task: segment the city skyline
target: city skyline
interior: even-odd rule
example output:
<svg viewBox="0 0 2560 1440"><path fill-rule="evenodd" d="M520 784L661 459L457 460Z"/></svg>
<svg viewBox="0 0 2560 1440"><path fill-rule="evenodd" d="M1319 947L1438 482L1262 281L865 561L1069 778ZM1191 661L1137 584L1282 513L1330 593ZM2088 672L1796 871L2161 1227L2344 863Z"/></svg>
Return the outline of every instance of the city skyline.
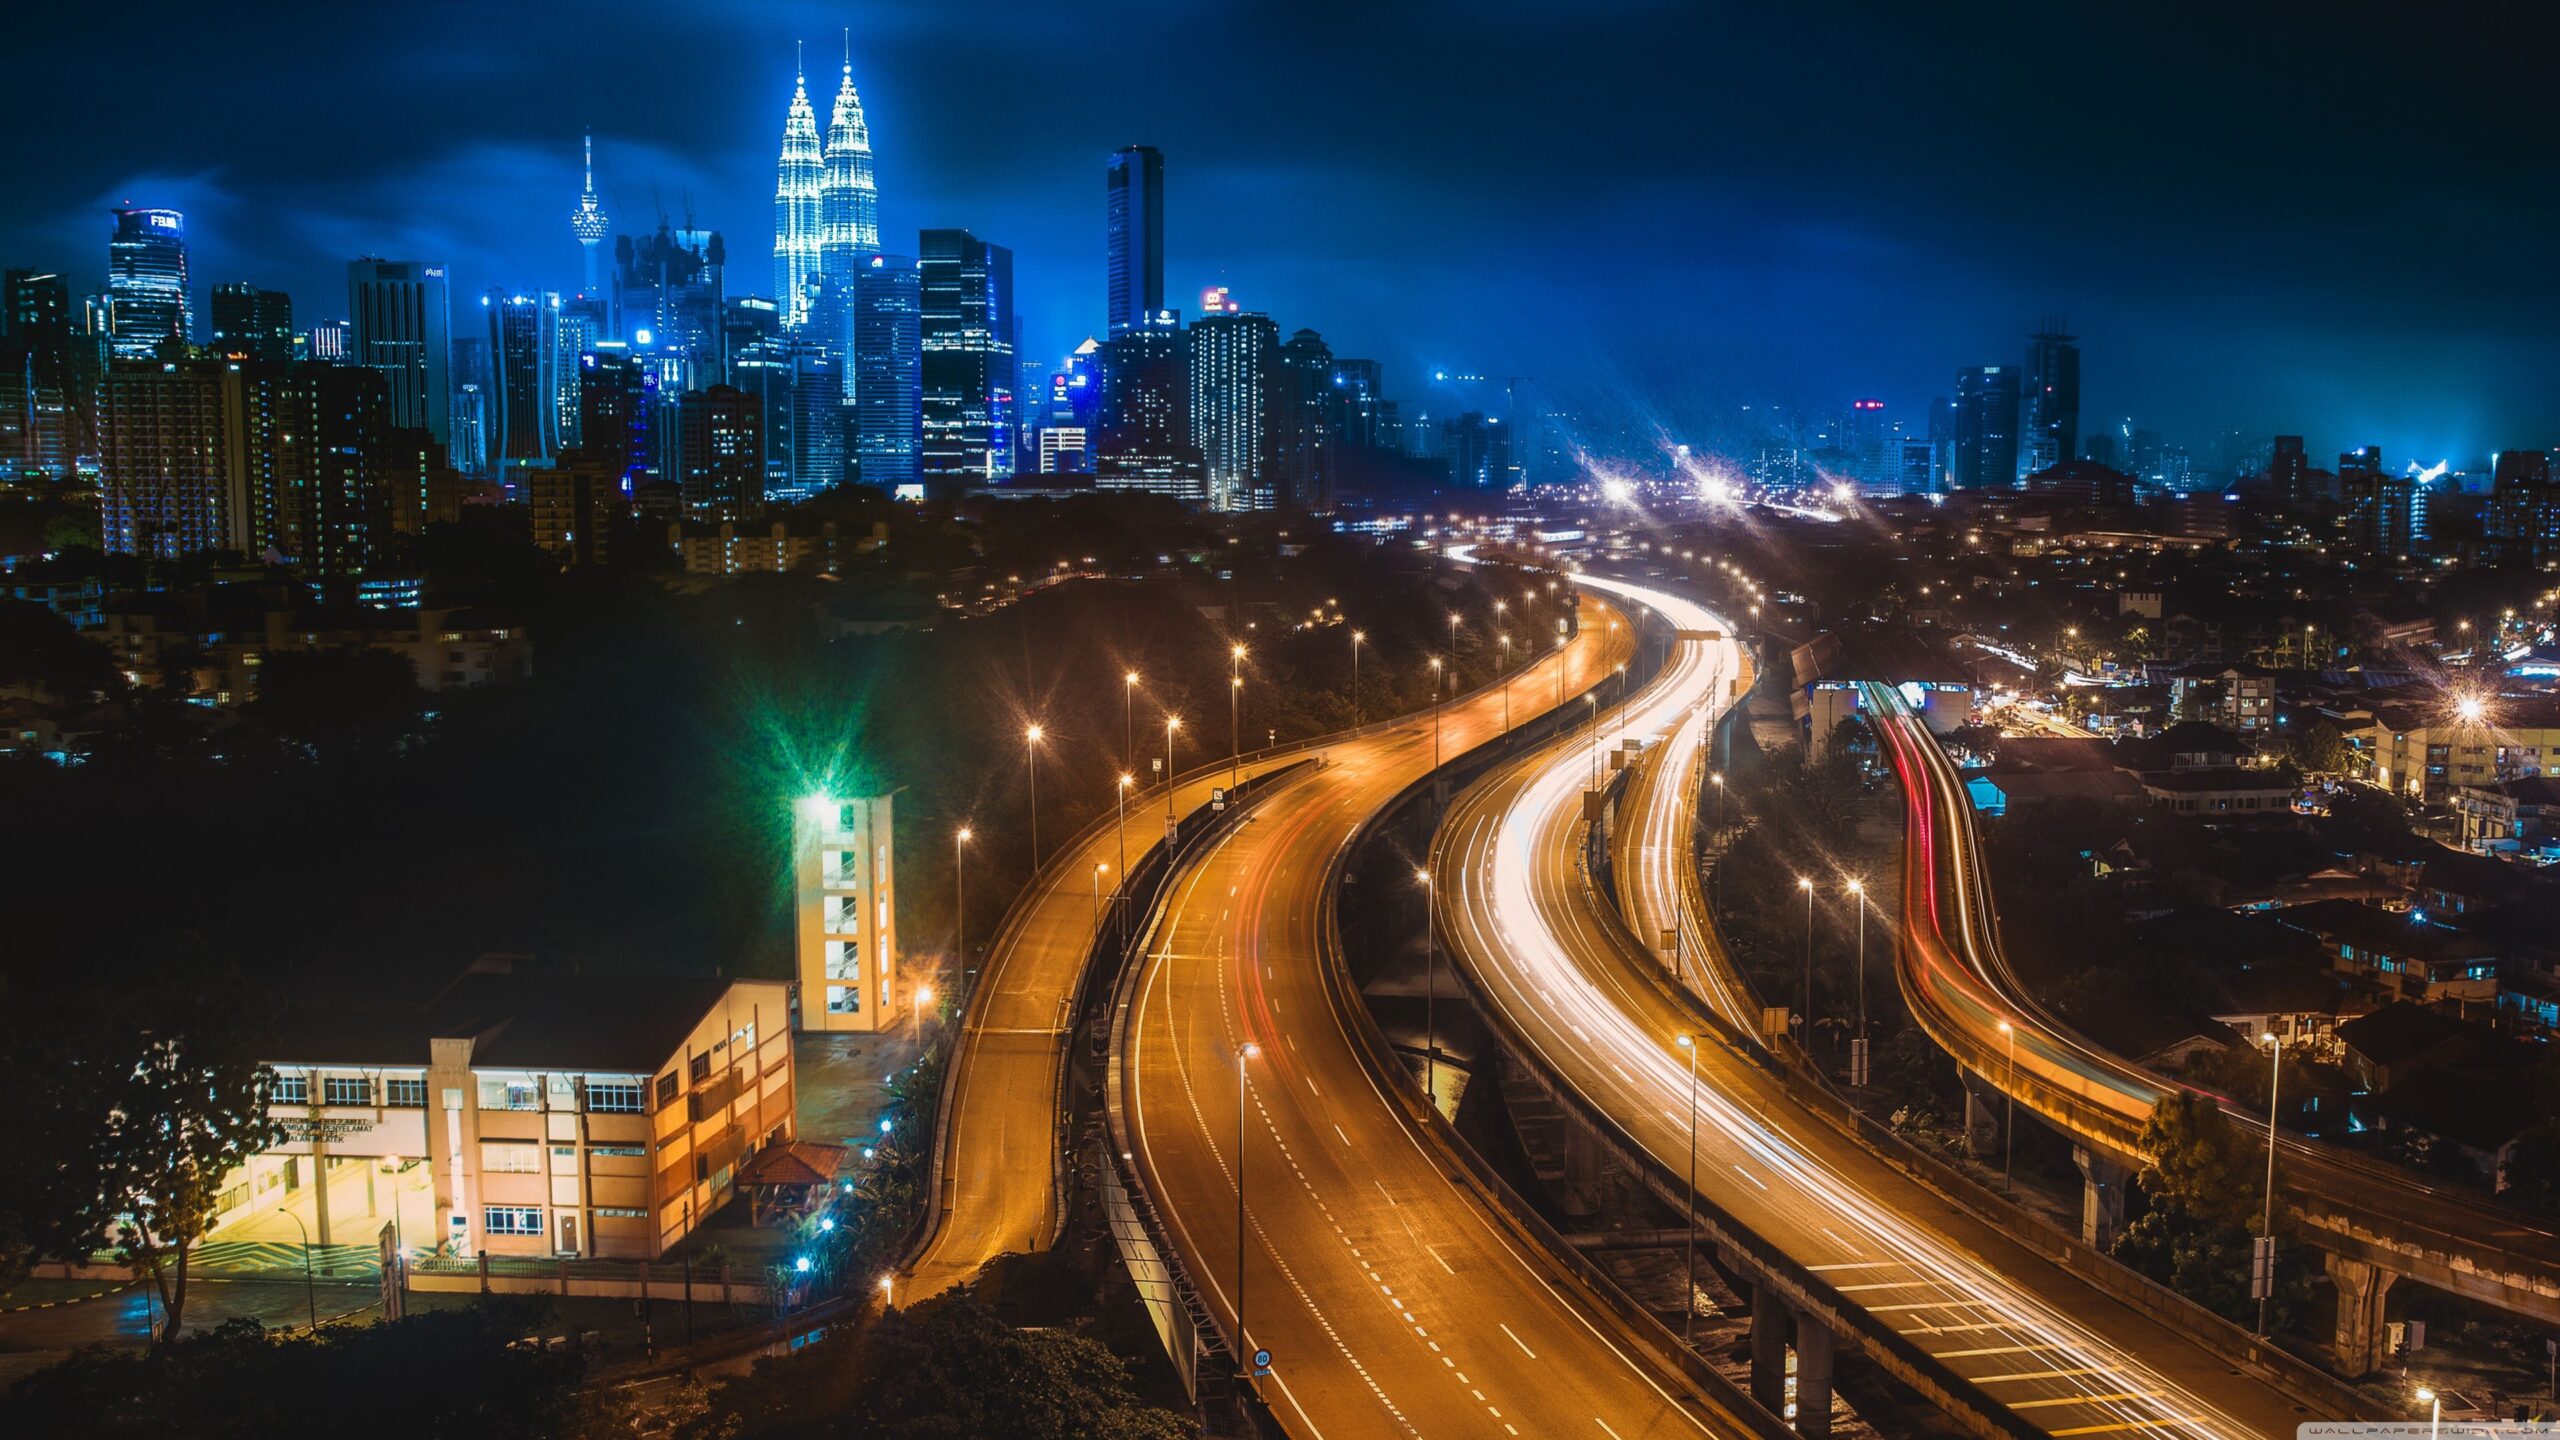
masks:
<svg viewBox="0 0 2560 1440"><path fill-rule="evenodd" d="M688 213L763 253L779 112L803 38L821 82L844 22L880 165L883 244L901 254L922 228L965 227L1019 254L1026 355L1056 356L1105 333L1102 165L1124 145L1157 144L1168 164L1167 293L1177 300L1219 282L1288 329L1315 327L1342 353L1380 355L1404 394L1435 369L1526 375L1597 426L1694 434L1746 402L1823 411L1871 394L1912 419L1968 365L2021 363L2038 316L2069 315L2089 356L2084 428L2129 416L2200 452L2217 433L2306 433L2316 454L2376 443L2392 459L2474 465L2499 448L2550 444L2560 411L2533 358L2560 300L2499 282L2527 263L2553 203L2505 183L2503 136L2527 134L2519 99L2459 86L2418 113L2295 116L2236 81L2252 25L2292 46L2293 71L2386 46L2400 67L2482 43L2337 11L2318 28L2231 17L2213 35L2083 29L2030 36L1994 17L1961 33L1934 33L1889 13L1714 19L1629 2L1595 28L1542 7L1510 6L1446 35L1483 78L1545 76L1528 107L1467 97L1438 66L1379 67L1458 20L1449 13L1380 16L1356 57L1308 44L1261 7L1210 17L1172 5L1126 22L1184 58L1255 44L1270 64L1115 61L1110 37L1053 16L798 6L653 24L650 57L686 62L668 84L557 83L561 69L631 41L567 17L509 17L519 43L490 52L469 10L418 42L408 82L449 98L432 124L304 131L259 97L226 107L219 123L176 128L113 112L31 158L0 251L102 285L111 202L186 211L198 325L210 285L236 280L290 291L308 319L334 318L335 277L358 254L442 260L462 290L575 288L580 256L558 215L579 197L582 134L595 130L600 201L624 234ZM228 43L171 12L138 27L169 77L155 112L218 80ZM366 52L366 23L280 28L263 40L304 73L334 74ZM2015 107L2022 69L2094 95L1989 146L1970 122ZM1828 66L1821 105L1743 60L1794 49ZM38 83L0 102L24 132L79 97ZM1571 259L1596 236L1624 297L1595 303ZM1359 96L1394 81L1390 108L1287 106L1282 89ZM1935 175L1929 156L1970 143L1961 175ZM47 17L71 52L89 19ZM946 53L965 31L976 70Z"/></svg>

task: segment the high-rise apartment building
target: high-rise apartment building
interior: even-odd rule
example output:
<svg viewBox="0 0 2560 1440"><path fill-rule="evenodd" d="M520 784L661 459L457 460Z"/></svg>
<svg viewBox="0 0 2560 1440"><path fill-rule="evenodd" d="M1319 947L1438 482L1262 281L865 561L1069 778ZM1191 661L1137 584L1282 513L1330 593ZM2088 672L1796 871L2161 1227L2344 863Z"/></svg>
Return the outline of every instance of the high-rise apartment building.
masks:
<svg viewBox="0 0 2560 1440"><path fill-rule="evenodd" d="M1107 325L1109 334L1145 324L1148 317L1163 308L1163 161L1160 152L1151 146L1133 146L1114 153L1106 171L1107 262Z"/></svg>
<svg viewBox="0 0 2560 1440"><path fill-rule="evenodd" d="M922 482L921 273L916 261L874 254L855 278L850 374L853 412L849 428L853 467L861 483L893 494Z"/></svg>
<svg viewBox="0 0 2560 1440"><path fill-rule="evenodd" d="M1959 372L1952 416L1954 452L1950 461L1955 489L2011 489L2018 480L2017 424L2019 412L2018 371L2012 366L1970 367Z"/></svg>
<svg viewBox="0 0 2560 1440"><path fill-rule="evenodd" d="M717 385L680 396L676 408L678 479L686 509L702 520L739 522L761 514L765 503L762 410L757 398L729 385Z"/></svg>
<svg viewBox="0 0 2560 1440"><path fill-rule="evenodd" d="M2061 322L2048 320L2031 338L2021 397L2023 405L2020 427L2020 477L2077 458L2080 402L2080 355L2075 336L2065 333Z"/></svg>
<svg viewBox="0 0 2560 1440"><path fill-rule="evenodd" d="M290 298L285 292L263 289L246 283L232 282L214 286L209 297L210 350L218 357L282 365L295 359L295 339Z"/></svg>
<svg viewBox="0 0 2560 1440"><path fill-rule="evenodd" d="M1266 510L1274 507L1285 399L1281 371L1280 342L1276 324L1264 313L1220 310L1192 323L1190 367L1192 437L1203 461L1208 505L1216 510Z"/></svg>
<svg viewBox="0 0 2560 1440"><path fill-rule="evenodd" d="M188 320L189 273L184 218L179 210L155 208L128 208L114 211L115 224L110 243L108 290L113 354L128 358L148 358L172 335L182 341L192 338Z"/></svg>
<svg viewBox="0 0 2560 1440"><path fill-rule="evenodd" d="M2337 474L2342 511L2340 519L2347 544L2377 561L2386 563L2407 560L2414 553L2417 528L2415 509L2417 489L2414 477L2391 475L2384 470L2379 446L2366 446L2341 454Z"/></svg>
<svg viewBox="0 0 2560 1440"><path fill-rule="evenodd" d="M411 261L391 261L368 257L351 262L349 269L349 309L353 364L383 371L388 386L390 423L398 428L423 429L440 442L450 443L453 377L447 281L444 266Z"/></svg>
<svg viewBox="0 0 2560 1440"><path fill-rule="evenodd" d="M920 475L926 485L955 490L1008 478L1014 469L1016 328L1011 251L956 229L935 229L920 233L918 266L920 414Z"/></svg>
<svg viewBox="0 0 2560 1440"><path fill-rule="evenodd" d="M2313 497L2304 436L2296 435L2277 435L2273 440L2267 472L2267 487L2270 500L2279 507L2290 509L2300 507Z"/></svg>
<svg viewBox="0 0 2560 1440"><path fill-rule="evenodd" d="M580 414L581 448L590 456L613 467L624 496L632 494L649 469L653 413L656 408L657 376L653 369L618 342L603 342L596 350L581 355Z"/></svg>

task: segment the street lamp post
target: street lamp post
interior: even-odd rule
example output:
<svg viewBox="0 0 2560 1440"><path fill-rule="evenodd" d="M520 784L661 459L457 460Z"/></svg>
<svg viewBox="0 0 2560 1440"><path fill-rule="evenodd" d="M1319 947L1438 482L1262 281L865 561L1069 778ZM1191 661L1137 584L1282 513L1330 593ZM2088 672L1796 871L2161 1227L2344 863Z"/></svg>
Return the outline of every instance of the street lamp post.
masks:
<svg viewBox="0 0 2560 1440"><path fill-rule="evenodd" d="M2431 1405L2429 1440L2438 1440L2440 1432L2441 1412L2441 1396L2431 1388L2421 1387L2415 1391L2416 1398Z"/></svg>
<svg viewBox="0 0 2560 1440"><path fill-rule="evenodd" d="M1425 893L1425 923L1427 950L1426 989L1426 1100L1436 1108L1436 982L1437 956L1434 902L1436 895L1432 874L1427 868L1417 867L1415 874Z"/></svg>
<svg viewBox="0 0 2560 1440"><path fill-rule="evenodd" d="M1124 672L1124 764L1134 771L1134 691L1140 680L1139 672L1132 669Z"/></svg>
<svg viewBox="0 0 2560 1440"><path fill-rule="evenodd" d="M1503 736L1506 740L1511 724L1511 685L1513 677L1509 669L1509 658L1512 642L1508 634L1504 633L1499 638L1502 655Z"/></svg>
<svg viewBox="0 0 2560 1440"><path fill-rule="evenodd" d="M1434 772L1441 766L1441 704L1444 664L1441 658L1434 656L1429 662L1434 688L1433 710Z"/></svg>
<svg viewBox="0 0 2560 1440"><path fill-rule="evenodd" d="M1855 1014L1858 1038L1864 1040L1867 1036L1864 949L1865 917L1867 910L1867 903L1862 879L1852 878L1847 885L1848 893L1857 900L1857 929Z"/></svg>
<svg viewBox="0 0 2560 1440"><path fill-rule="evenodd" d="M964 825L956 830L954 837L955 951L962 973L964 1003L974 988L974 970L969 966L965 942L965 906L964 853L974 834L971 827Z"/></svg>
<svg viewBox="0 0 2560 1440"><path fill-rule="evenodd" d="M308 1228L291 1209L279 1206L279 1212L293 1220L302 1236L302 1249L306 1281L306 1297L310 1328L316 1334L318 1323L316 1309L316 1288L313 1277L311 1250ZM322 1176L321 1184L326 1185L326 1177ZM395 1187L395 1206L397 1194Z"/></svg>
<svg viewBox="0 0 2560 1440"><path fill-rule="evenodd" d="M1247 1336L1245 1297L1245 1264L1248 1218L1245 1185L1246 1108L1249 1080L1246 1063L1260 1054L1259 1046L1248 1041L1237 1051L1237 1076L1239 1088L1237 1115L1238 1147L1236 1157L1237 1198L1236 1311L1239 1358L1244 1361L1248 1384L1252 1377L1252 1347Z"/></svg>
<svg viewBox="0 0 2560 1440"><path fill-rule="evenodd" d="M2001 1020L1997 1027L2006 1040L2006 1118L2004 1122L2004 1185L2010 1182L2013 1172L2015 1115L2015 1028L2008 1020Z"/></svg>
<svg viewBox="0 0 2560 1440"><path fill-rule="evenodd" d="M1449 626L1449 652L1453 664L1457 654L1457 633L1460 622L1460 615L1454 612L1448 616Z"/></svg>
<svg viewBox="0 0 2560 1440"><path fill-rule="evenodd" d="M1559 632L1555 642L1556 656L1556 680L1557 688L1556 709L1561 710L1565 700L1565 678L1566 664L1564 653L1568 638Z"/></svg>
<svg viewBox="0 0 2560 1440"><path fill-rule="evenodd" d="M1589 788L1596 791L1599 786L1599 737L1601 728L1596 713L1597 699L1596 690L1584 695L1586 702L1586 721L1591 731L1590 758L1590 781Z"/></svg>
<svg viewBox="0 0 2560 1440"><path fill-rule="evenodd" d="M1809 1055L1812 1047L1813 917L1815 886L1810 878L1800 876L1797 883L1806 901L1806 917L1802 988L1801 992L1803 1041Z"/></svg>
<svg viewBox="0 0 2560 1440"><path fill-rule="evenodd" d="M1100 886L1102 877L1111 870L1110 863L1096 861L1091 874L1092 915L1091 924L1093 933L1098 939L1101 926L1101 899Z"/></svg>
<svg viewBox="0 0 2560 1440"><path fill-rule="evenodd" d="M1164 770L1167 785L1166 806L1166 818L1168 841L1176 821L1175 808L1176 772L1174 768L1174 736L1181 726L1180 716L1168 714L1165 721L1166 753Z"/></svg>
<svg viewBox="0 0 2560 1440"><path fill-rule="evenodd" d="M2268 1336L2269 1303L2274 1285L2273 1189L2275 1178L2281 1070L2282 1038L2271 1030L2261 1036L2270 1046L2271 1059L2266 1178L2262 1229L2253 1260L2253 1277L2258 1293L2258 1316L2256 1334L2261 1340Z"/></svg>
<svg viewBox="0 0 2560 1440"><path fill-rule="evenodd" d="M1240 786L1240 697L1242 685L1240 668L1247 649L1240 643L1231 647L1231 684L1230 688L1231 736L1231 767L1230 792Z"/></svg>
<svg viewBox="0 0 2560 1440"><path fill-rule="evenodd" d="M1120 876L1125 887L1128 874L1126 855L1125 818L1127 797L1135 783L1133 774L1125 772L1118 777L1116 788L1117 816L1115 826ZM1120 928L1122 941L1125 946L1127 920L1125 904L1120 909Z"/></svg>
<svg viewBox="0 0 2560 1440"><path fill-rule="evenodd" d="M1361 653L1365 638L1365 630L1355 629L1351 632L1352 662L1352 696L1354 715L1354 730L1362 726L1362 702L1360 676Z"/></svg>
<svg viewBox="0 0 2560 1440"><path fill-rule="evenodd" d="M1677 1046L1689 1052L1688 1130L1689 1142L1685 1199L1687 1224L1684 1239L1684 1346L1693 1346L1695 1297L1696 1167L1698 1117L1698 1042L1693 1035L1683 1034L1677 1038Z"/></svg>
<svg viewBox="0 0 2560 1440"><path fill-rule="evenodd" d="M1712 772L1709 777L1715 791L1717 810L1716 830L1720 839L1725 827L1725 776L1720 772Z"/></svg>
<svg viewBox="0 0 2560 1440"><path fill-rule="evenodd" d="M1025 739L1029 793L1029 833L1032 871L1036 874L1040 863L1037 822L1037 767L1036 760L1038 747L1045 734L1044 727L1035 723L1025 729Z"/></svg>

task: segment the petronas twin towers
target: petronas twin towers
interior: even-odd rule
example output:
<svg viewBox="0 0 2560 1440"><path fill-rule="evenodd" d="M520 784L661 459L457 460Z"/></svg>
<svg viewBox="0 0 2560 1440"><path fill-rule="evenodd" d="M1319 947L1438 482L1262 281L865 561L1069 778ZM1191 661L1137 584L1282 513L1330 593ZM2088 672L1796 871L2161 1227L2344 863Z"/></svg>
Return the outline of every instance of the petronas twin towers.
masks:
<svg viewBox="0 0 2560 1440"><path fill-rule="evenodd" d="M786 326L797 329L807 318L812 292L821 277L842 277L848 284L855 271L880 251L877 193L868 128L852 74L848 43L841 83L822 143L803 71L797 78L784 129L776 192L775 282L777 297L786 306Z"/></svg>

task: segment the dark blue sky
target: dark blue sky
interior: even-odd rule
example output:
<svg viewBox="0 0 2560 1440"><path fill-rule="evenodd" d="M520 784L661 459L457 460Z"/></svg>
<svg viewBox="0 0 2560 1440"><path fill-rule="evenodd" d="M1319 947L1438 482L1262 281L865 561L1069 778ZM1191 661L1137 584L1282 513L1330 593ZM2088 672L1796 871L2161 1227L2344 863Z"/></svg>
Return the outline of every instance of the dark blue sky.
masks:
<svg viewBox="0 0 2560 1440"><path fill-rule="evenodd" d="M31 7L14 17L0 131L15 137L0 219L0 263L57 267L102 285L108 206L123 197L189 210L198 286L239 278L290 289L302 318L342 312L344 259L363 252L448 261L460 300L486 286L571 288L578 129L597 130L601 191L620 229L687 208L729 237L733 291L770 289L771 188L795 37L806 37L822 114L848 24L893 247L924 225L961 225L1015 249L1029 345L1060 352L1100 323L1102 160L1118 144L1152 142L1168 153L1169 301L1191 310L1204 283L1392 366L1390 389L1414 400L1429 366L1531 376L1566 404L1695 437L1716 413L1750 401L1834 407L1869 393L1912 415L1964 364L2017 359L2038 316L2060 314L2084 337L2087 422L2129 413L2202 451L2216 429L2305 432L2316 455L2372 441L2398 462L2560 442L2560 299L2551 264L2560 212L2545 57L2555 36L2533 6L1720 5L1697 0L1155 1L1027 5L935 1L206 6L201 0Z"/></svg>

